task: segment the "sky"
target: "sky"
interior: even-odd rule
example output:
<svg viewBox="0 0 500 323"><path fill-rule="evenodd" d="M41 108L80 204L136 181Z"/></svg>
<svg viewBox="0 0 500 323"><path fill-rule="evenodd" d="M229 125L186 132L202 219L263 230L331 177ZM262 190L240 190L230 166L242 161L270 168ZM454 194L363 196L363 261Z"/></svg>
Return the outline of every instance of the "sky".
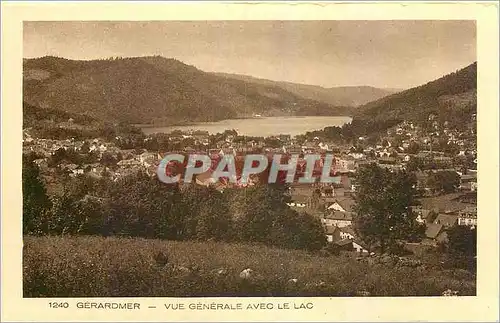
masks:
<svg viewBox="0 0 500 323"><path fill-rule="evenodd" d="M83 60L121 56L126 57L157 55L176 59L205 71L243 74L267 79L317 85L326 87L366 85L375 87L405 89L423 84L464 67L476 61L476 26L474 21L407 21L221 21L83 22L68 21L50 22L24 22L23 35L23 57L28 58L40 57L48 55Z"/></svg>

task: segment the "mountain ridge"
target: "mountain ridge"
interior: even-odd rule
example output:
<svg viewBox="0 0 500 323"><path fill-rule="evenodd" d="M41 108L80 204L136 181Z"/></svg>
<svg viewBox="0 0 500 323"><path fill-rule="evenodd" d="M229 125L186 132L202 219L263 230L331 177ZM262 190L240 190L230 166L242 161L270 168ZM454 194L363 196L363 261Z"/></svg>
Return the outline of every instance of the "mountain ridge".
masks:
<svg viewBox="0 0 500 323"><path fill-rule="evenodd" d="M329 115L350 115L352 111L348 106L337 106L303 97L272 84L265 85L225 78L199 70L176 59L153 56L91 60L72 60L51 56L23 60L23 96L26 103L44 108L51 108L76 113L80 113L108 121L153 124L171 124L187 122L200 122L253 116L255 114L266 116L295 115L299 116L312 115L324 116Z"/></svg>
<svg viewBox="0 0 500 323"><path fill-rule="evenodd" d="M434 80L421 85L380 99L366 104L360 107L355 112L348 130L358 135L369 135L384 134L387 129L403 121L413 122L425 127L429 127L429 119L442 125L447 124L447 127L461 130L465 133L471 133L476 128L477 96L477 61L463 68Z"/></svg>
<svg viewBox="0 0 500 323"><path fill-rule="evenodd" d="M329 87L284 81L277 81L255 77L254 76L230 73L212 73L224 77L249 81L262 84L271 84L279 86L286 90L306 98L315 99L327 103L335 105L348 106L356 107L361 105L403 90L399 89L384 89L366 85L358 86L345 86Z"/></svg>

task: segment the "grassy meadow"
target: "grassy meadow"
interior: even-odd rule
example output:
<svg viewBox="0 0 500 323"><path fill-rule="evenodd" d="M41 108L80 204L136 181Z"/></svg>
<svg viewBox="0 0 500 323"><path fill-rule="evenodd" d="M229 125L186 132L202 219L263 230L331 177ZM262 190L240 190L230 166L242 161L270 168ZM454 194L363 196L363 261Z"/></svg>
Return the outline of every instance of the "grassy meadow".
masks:
<svg viewBox="0 0 500 323"><path fill-rule="evenodd" d="M445 289L457 290L460 295L476 295L475 274L461 269L446 269L434 264L424 262L422 266L412 267L381 263L366 259L361 260L353 255L327 256L300 251L279 249L256 245L209 242L186 242L129 238L82 236L49 236L39 237L25 236L23 252L23 281L24 297L183 297L216 296L358 296L362 295L381 296L440 296ZM248 279L242 279L239 272L250 267L253 271Z"/></svg>

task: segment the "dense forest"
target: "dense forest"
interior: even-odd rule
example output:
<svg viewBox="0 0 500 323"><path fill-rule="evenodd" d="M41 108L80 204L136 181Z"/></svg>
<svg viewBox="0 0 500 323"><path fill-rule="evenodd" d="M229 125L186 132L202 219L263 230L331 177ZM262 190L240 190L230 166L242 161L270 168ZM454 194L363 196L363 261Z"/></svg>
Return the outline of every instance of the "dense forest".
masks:
<svg viewBox="0 0 500 323"><path fill-rule="evenodd" d="M24 100L28 103L36 106L90 115L101 120L116 122L168 124L201 121L213 121L230 118L249 117L258 114L269 116L292 115L346 115L350 110L345 107L336 107L327 103L305 98L277 86L258 84L219 76L199 70L174 59L169 59L158 56L150 57L120 58L86 61L77 61L48 56L40 58L24 60Z"/></svg>
<svg viewBox="0 0 500 323"><path fill-rule="evenodd" d="M465 68L423 85L398 93L383 98L360 107L356 112L354 119L375 122L386 122L390 120L404 120L417 122L427 120L429 114L434 114L441 118L445 118L453 125L458 125L470 122L472 114L476 113L477 63L473 63Z"/></svg>

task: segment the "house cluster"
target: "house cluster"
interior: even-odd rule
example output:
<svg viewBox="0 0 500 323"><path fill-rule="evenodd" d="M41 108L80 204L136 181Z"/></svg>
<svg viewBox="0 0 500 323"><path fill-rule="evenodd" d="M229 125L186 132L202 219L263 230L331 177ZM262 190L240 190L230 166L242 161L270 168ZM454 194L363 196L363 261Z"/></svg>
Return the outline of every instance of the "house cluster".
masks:
<svg viewBox="0 0 500 323"><path fill-rule="evenodd" d="M91 140L81 141L70 139L59 140L49 139L33 138L25 133L23 144L23 153L36 153L40 158L33 160L43 173L54 173L58 171L74 176L85 174L96 177L100 177L105 174L115 179L140 170L145 170L152 174L156 172L157 162L160 156L156 153L153 153L142 150L128 149L121 149L112 143L96 138ZM92 162L80 162L77 164L63 157L56 165L51 165L50 160L61 150L82 155L93 155Z"/></svg>
<svg viewBox="0 0 500 323"><path fill-rule="evenodd" d="M447 120L442 125L437 121L436 116L431 114L426 128L424 128L411 122L405 121L388 130L386 139L390 142L399 142L402 149L408 149L413 141L424 147L432 148L432 145L435 145L438 139L445 141L448 145L453 144L459 147L458 155L465 155L467 150L472 151L477 149L475 139L476 133L474 128L470 127L466 130L460 130L452 128Z"/></svg>
<svg viewBox="0 0 500 323"><path fill-rule="evenodd" d="M422 243L434 245L447 240L447 230L455 226L466 226L472 229L477 228L477 206L474 192L470 193L459 193L449 194L433 197L420 199L421 204L412 209L417 215L417 221L426 225L425 238Z"/></svg>
<svg viewBox="0 0 500 323"><path fill-rule="evenodd" d="M387 131L387 135L381 138L377 144L369 144L366 137L359 137L356 146L345 146L322 140L317 137L300 143L288 136L275 136L283 145L277 148L266 148L264 142L255 143L257 147L274 153L297 154L333 154L336 159L337 170L343 172L354 172L361 166L365 164L375 162L381 167L391 170L399 170L407 168L408 163L413 159L429 160L436 168L445 169L454 167L454 157L470 157L477 165L476 152L476 145L474 132L468 133L449 128L446 122L442 126L433 121L431 129L426 129L405 121ZM458 147L456 154L440 151L438 143L444 141L449 145L454 145ZM474 183L467 187L473 191Z"/></svg>
<svg viewBox="0 0 500 323"><path fill-rule="evenodd" d="M23 134L23 153L28 153L33 152L38 155L43 156L47 158L54 154L57 150L62 149L66 150L71 149L76 151L80 151L84 143L83 141L77 141L70 139L59 140L38 138L33 138L29 133L25 132Z"/></svg>
<svg viewBox="0 0 500 323"><path fill-rule="evenodd" d="M355 251L359 253L368 253L368 249L364 245L362 241L357 237L353 228L354 201L353 196L354 193L352 173L345 173L340 175L340 180L336 183L326 184L322 183L308 184L295 183L290 186L290 195L291 201L287 204L293 209L300 212L306 212L319 218L325 229L327 240L331 243L336 245L340 250L351 251Z"/></svg>
<svg viewBox="0 0 500 323"><path fill-rule="evenodd" d="M316 183L312 184L305 184L295 183L291 185L290 190L291 201L287 204L294 210L306 212L319 218L325 229L328 241L336 245L341 250L347 250L368 253L368 249L355 233L353 220L355 203L354 198L355 190L354 179L351 172L340 175L341 179L339 183L327 184ZM420 198L417 206L412 207L412 211L417 215L416 220L426 226L425 235L421 243L428 245L434 245L447 240L447 231L456 225L467 226L472 229L477 227L476 192L466 190L454 193Z"/></svg>

